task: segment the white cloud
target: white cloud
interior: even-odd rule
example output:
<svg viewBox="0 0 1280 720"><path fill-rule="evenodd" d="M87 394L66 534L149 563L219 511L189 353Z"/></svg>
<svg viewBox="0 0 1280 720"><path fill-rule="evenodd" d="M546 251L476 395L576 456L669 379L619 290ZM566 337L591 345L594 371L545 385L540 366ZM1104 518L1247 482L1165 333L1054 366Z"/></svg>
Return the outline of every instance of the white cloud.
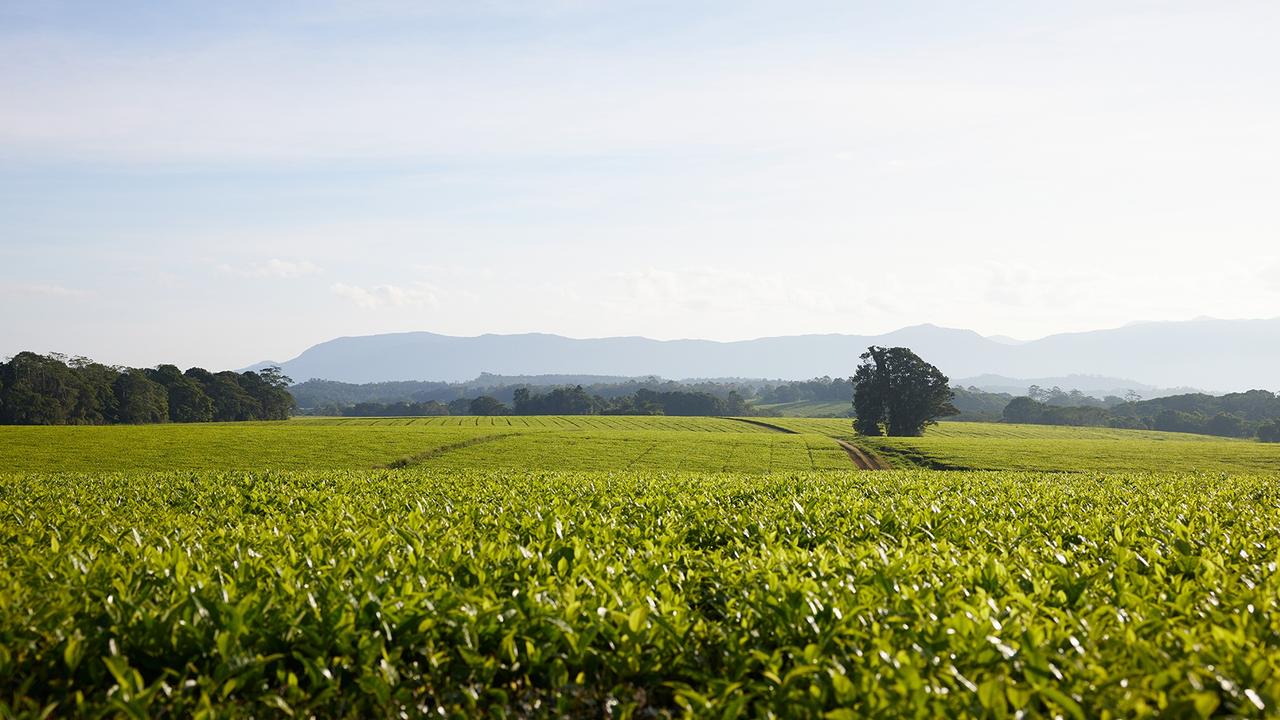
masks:
<svg viewBox="0 0 1280 720"><path fill-rule="evenodd" d="M74 298L86 297L90 295L89 291L52 284L16 284L12 285L0 285L0 295L24 297L41 297Z"/></svg>
<svg viewBox="0 0 1280 720"><path fill-rule="evenodd" d="M386 307L434 307L439 303L436 291L425 283L417 283L410 288L387 284L365 287L343 283L336 283L330 287L331 292L354 303L360 308L375 309Z"/></svg>
<svg viewBox="0 0 1280 720"><path fill-rule="evenodd" d="M218 265L220 271L248 278L271 278L292 279L322 273L322 268L307 260L292 261L273 258L264 262L254 262L244 266L235 266L227 264Z"/></svg>

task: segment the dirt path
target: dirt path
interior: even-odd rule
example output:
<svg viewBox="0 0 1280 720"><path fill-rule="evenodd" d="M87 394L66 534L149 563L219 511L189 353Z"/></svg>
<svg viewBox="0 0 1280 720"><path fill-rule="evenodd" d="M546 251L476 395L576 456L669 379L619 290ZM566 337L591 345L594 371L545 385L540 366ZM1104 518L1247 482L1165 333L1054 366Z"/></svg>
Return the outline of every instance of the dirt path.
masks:
<svg viewBox="0 0 1280 720"><path fill-rule="evenodd" d="M849 442L835 438L830 438L835 442L848 454L855 467L861 470L887 470L891 469L890 465L873 453L864 450ZM789 434L802 434L797 431L760 420L745 418L728 418L738 421L754 425L774 431Z"/></svg>
<svg viewBox="0 0 1280 720"><path fill-rule="evenodd" d="M886 470L891 469L887 463L874 454L865 451L851 443L835 438L835 442L841 446L849 456L855 466L863 470Z"/></svg>

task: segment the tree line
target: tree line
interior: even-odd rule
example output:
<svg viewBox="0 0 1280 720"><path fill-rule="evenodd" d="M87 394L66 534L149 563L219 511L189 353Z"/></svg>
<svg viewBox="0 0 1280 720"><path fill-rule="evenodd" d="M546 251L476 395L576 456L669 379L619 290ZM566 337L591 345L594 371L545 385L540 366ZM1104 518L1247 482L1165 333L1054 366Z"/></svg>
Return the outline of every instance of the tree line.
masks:
<svg viewBox="0 0 1280 720"><path fill-rule="evenodd" d="M781 404L801 402L824 402L849 401L853 394L853 382L851 378L834 378L824 376L809 380L785 382L769 387L761 388L757 397L758 401L763 404Z"/></svg>
<svg viewBox="0 0 1280 720"><path fill-rule="evenodd" d="M1236 438L1256 437L1264 442L1280 442L1280 396L1265 390L1251 390L1246 392L1214 396L1201 393L1184 394L1142 401L1136 400L1123 401L1106 407L1088 406L1053 406L1029 396L1011 399L1002 414L1006 422L1055 425L1107 427L1193 433Z"/></svg>
<svg viewBox="0 0 1280 720"><path fill-rule="evenodd" d="M256 372L211 371L194 367L184 371L169 363L146 369L110 366L81 357L23 352L0 364L0 424L45 425L83 424L87 425L266 420L287 420L296 405L287 388L292 381L273 366Z"/></svg>
<svg viewBox="0 0 1280 720"><path fill-rule="evenodd" d="M756 396L757 381L716 380L672 381L654 377L623 379L601 379L590 376L546 376L512 377L483 374L475 380L458 383L418 381L403 381L355 384L313 379L289 387L303 414L342 415L360 408L382 405L392 409L415 406L423 410L422 414L444 414L443 407L452 415L474 414L469 411L470 402L480 397L492 397L510 408L514 406L515 393L522 388L537 392L548 392L552 389L582 387L586 394L613 401L632 396L641 391L707 393L728 402L730 393L749 399ZM578 377L589 378L592 382L577 382Z"/></svg>
<svg viewBox="0 0 1280 720"><path fill-rule="evenodd" d="M460 398L446 403L435 401L383 403L359 403L340 410L338 414L351 417L468 415L473 416L516 415L660 415L683 416L739 416L756 414L757 410L733 390L724 399L706 392L692 391L660 391L641 389L622 397L608 398L590 393L581 385L550 388L543 393L526 387L514 389L510 405L488 394L470 399Z"/></svg>

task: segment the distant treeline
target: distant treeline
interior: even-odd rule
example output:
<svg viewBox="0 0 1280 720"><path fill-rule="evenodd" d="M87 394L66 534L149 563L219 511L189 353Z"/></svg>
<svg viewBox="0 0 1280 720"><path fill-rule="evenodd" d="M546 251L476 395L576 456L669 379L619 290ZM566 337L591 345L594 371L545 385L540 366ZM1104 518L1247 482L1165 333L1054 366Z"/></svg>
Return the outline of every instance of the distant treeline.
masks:
<svg viewBox="0 0 1280 720"><path fill-rule="evenodd" d="M290 388L302 408L312 414L362 416L554 414L772 415L757 406L805 402L850 402L849 410L839 416L851 415L852 385L848 378L821 377L803 381L727 380L680 382L653 377L629 379L570 376L520 378L485 375L466 383L396 382L357 384L312 380ZM1096 398L1080 391L1031 386L1026 397L984 391L976 387L953 387L953 405L961 412L949 420L1006 422L1167 430L1233 437L1269 437L1271 419L1280 418L1280 401L1270 392L1259 390L1220 396L1192 393L1143 401L1134 393ZM556 382L576 379L591 380L583 383Z"/></svg>
<svg viewBox="0 0 1280 720"><path fill-rule="evenodd" d="M852 402L853 388L851 378L834 378L824 376L805 381L786 382L762 390L756 399L762 404L780 404L802 402L830 402L841 401Z"/></svg>
<svg viewBox="0 0 1280 720"><path fill-rule="evenodd" d="M724 399L702 392L680 391L660 392L642 389L627 396L611 398L591 394L579 386L550 388L545 392L536 392L528 388L515 389L510 405L488 395L470 399L456 399L447 403L432 401L408 403L359 403L339 413L348 417L471 415L485 416L502 415L660 415L683 416L736 416L756 414L755 409L732 390Z"/></svg>
<svg viewBox="0 0 1280 720"><path fill-rule="evenodd" d="M295 406L287 387L291 381L275 367L255 372L212 372L196 367L182 372L173 364L144 369L109 366L84 358L23 352L0 364L0 424L44 425L234 421L287 419Z"/></svg>
<svg viewBox="0 0 1280 720"><path fill-rule="evenodd" d="M1053 406L1029 397L1012 398L1003 412L1003 419L1009 422L1079 426L1096 426L1194 433L1241 438L1255 437L1268 442L1280 442L1280 397L1266 390L1251 390L1246 392L1214 396L1201 393L1178 395L1143 401L1122 401L1109 407L1083 406L1069 407Z"/></svg>
<svg viewBox="0 0 1280 720"><path fill-rule="evenodd" d="M677 382L654 377L629 379L601 379L588 376L551 376L535 378L514 378L484 374L475 380L463 383L407 381L356 384L314 379L292 386L290 390L304 413L324 415L343 415L349 410L374 404L390 406L416 406L438 410L437 405L450 407L449 414L470 414L467 408L472 399L487 396L513 407L516 392L521 389L544 392L557 387L581 387L590 396L613 400L631 396L642 390L657 392L701 392L727 401L731 392L745 398L754 397L761 382L741 381L711 381ZM576 382L578 378L591 379L593 382Z"/></svg>

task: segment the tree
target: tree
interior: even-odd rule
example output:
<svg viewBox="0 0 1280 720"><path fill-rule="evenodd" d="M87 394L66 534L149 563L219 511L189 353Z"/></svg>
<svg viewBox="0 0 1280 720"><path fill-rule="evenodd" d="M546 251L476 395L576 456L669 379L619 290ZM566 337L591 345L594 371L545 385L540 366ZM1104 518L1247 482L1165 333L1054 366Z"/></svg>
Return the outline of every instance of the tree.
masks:
<svg viewBox="0 0 1280 720"><path fill-rule="evenodd" d="M256 401L259 419L274 420L288 419L295 407L295 402L287 389L292 380L285 376L278 367L269 367L256 372L248 371L239 374L238 380L240 387Z"/></svg>
<svg viewBox="0 0 1280 720"><path fill-rule="evenodd" d="M1273 419L1262 424L1258 429L1257 436L1260 441L1270 443L1280 443L1280 419Z"/></svg>
<svg viewBox="0 0 1280 720"><path fill-rule="evenodd" d="M1039 423L1044 409L1043 404L1036 401L1029 397L1015 397L1007 404L1003 412L1003 418L1006 422L1015 423Z"/></svg>
<svg viewBox="0 0 1280 720"><path fill-rule="evenodd" d="M1205 430L1210 435L1226 437L1244 437L1248 436L1243 419L1220 412L1206 423Z"/></svg>
<svg viewBox="0 0 1280 720"><path fill-rule="evenodd" d="M164 364L145 372L148 378L165 387L168 397L169 420L173 422L207 422L213 419L214 405L212 400L197 381L185 375L174 365Z"/></svg>
<svg viewBox="0 0 1280 720"><path fill-rule="evenodd" d="M142 370L128 370L120 375L116 380L113 387L117 402L117 418L119 422L132 424L161 423L168 421L168 394L163 386L149 379Z"/></svg>
<svg viewBox="0 0 1280 720"><path fill-rule="evenodd" d="M93 395L84 385L78 375L57 356L45 356L30 352L21 352L3 366L3 394L0 398L0 424L59 424L91 422L100 417L93 401Z"/></svg>
<svg viewBox="0 0 1280 720"><path fill-rule="evenodd" d="M1197 414L1188 413L1171 409L1166 409L1157 414L1154 421L1154 429L1161 431L1192 433L1201 433L1204 429L1204 418Z"/></svg>
<svg viewBox="0 0 1280 720"><path fill-rule="evenodd" d="M880 435L882 423L889 436L920 436L927 425L935 423L937 418L959 413L952 403L953 394L947 376L906 347L885 348L872 346L860 358L862 362L853 378L854 390L855 427L861 434Z"/></svg>
<svg viewBox="0 0 1280 720"><path fill-rule="evenodd" d="M492 396L481 396L472 400L469 405L469 414L477 416L482 416L505 415L509 414L509 409L502 403Z"/></svg>
<svg viewBox="0 0 1280 720"><path fill-rule="evenodd" d="M117 404L113 385L120 374L120 369L101 364L84 357L76 357L71 360L70 365L80 379L85 390L76 412L82 422L95 424L116 422Z"/></svg>

